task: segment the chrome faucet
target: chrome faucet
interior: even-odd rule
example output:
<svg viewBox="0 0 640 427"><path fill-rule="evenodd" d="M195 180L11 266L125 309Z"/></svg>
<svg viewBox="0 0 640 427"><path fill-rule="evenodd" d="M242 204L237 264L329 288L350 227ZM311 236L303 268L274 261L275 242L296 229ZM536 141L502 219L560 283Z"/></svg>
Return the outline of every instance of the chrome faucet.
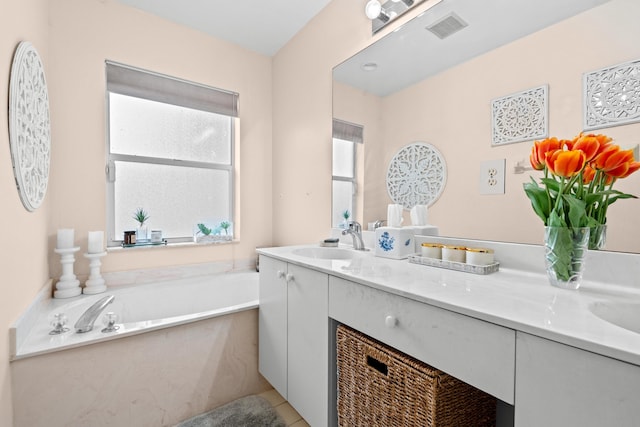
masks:
<svg viewBox="0 0 640 427"><path fill-rule="evenodd" d="M378 220L376 221L375 221L373 226L374 230L381 227L387 221L385 220Z"/></svg>
<svg viewBox="0 0 640 427"><path fill-rule="evenodd" d="M77 333L82 333L92 331L94 323L99 315L106 307L108 305L114 301L115 297L114 295L110 295L102 298L95 303L84 312L74 326Z"/></svg>
<svg viewBox="0 0 640 427"><path fill-rule="evenodd" d="M360 224L356 221L349 221L347 224L348 228L342 231L342 235L351 234L353 242L353 246L355 250L365 250L365 246L362 237L362 229Z"/></svg>

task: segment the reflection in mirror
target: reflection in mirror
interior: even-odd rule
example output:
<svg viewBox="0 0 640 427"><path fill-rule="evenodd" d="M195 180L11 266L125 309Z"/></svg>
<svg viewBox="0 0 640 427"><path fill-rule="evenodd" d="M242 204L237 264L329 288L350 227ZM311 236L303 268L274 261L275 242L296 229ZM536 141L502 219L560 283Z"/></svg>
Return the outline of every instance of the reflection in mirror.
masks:
<svg viewBox="0 0 640 427"><path fill-rule="evenodd" d="M430 222L440 228L440 234L465 238L542 244L543 224L535 214L523 190L524 183L541 177L540 172L513 168L516 163L528 165L532 141L492 147L491 101L500 97L548 84L549 135L569 140L583 130L583 75L602 68L640 59L640 28L635 21L640 12L640 2L632 0L542 0L534 2L522 0L486 0L444 0L438 4L341 64L334 69L333 104L335 118L364 125L363 157L355 162L363 176L360 185L362 196L361 220L365 223L386 217L386 205L391 202L386 192L385 171L395 151L413 141L428 141L440 150L447 163L448 174L446 190L429 211ZM607 250L640 252L640 227L634 226L640 216L640 199L618 201L608 211ZM479 192L480 164L492 160L506 160L505 194L483 195ZM640 123L598 129L623 148L632 148L640 142ZM425 28L453 14L468 24L443 40ZM640 196L640 173L615 183L618 190Z"/></svg>
<svg viewBox="0 0 640 427"><path fill-rule="evenodd" d="M362 149L357 147L363 142L363 128L359 125L333 119L332 165L332 227L344 227L348 220L357 220L358 214L361 210L361 194L358 190L357 159L361 157Z"/></svg>

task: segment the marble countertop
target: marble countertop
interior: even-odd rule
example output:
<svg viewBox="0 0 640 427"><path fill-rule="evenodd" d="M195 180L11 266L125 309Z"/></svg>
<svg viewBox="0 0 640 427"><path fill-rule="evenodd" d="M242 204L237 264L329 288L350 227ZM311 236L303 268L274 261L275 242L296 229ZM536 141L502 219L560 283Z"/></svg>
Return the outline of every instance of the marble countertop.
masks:
<svg viewBox="0 0 640 427"><path fill-rule="evenodd" d="M637 287L610 283L597 280L584 280L578 291L555 288L550 285L544 271L530 271L501 265L499 271L488 275L480 275L449 270L411 263L407 260L394 260L374 256L373 252L358 252L353 259L340 260L317 259L295 254L295 249L317 245L259 248L258 253L291 263L310 268L394 294L479 319L630 363L640 365L640 333L630 331L601 319L590 311L590 306L603 302L637 303L640 312L640 291ZM622 256L622 262L629 264L629 258ZM500 252L496 251L496 260L501 261Z"/></svg>

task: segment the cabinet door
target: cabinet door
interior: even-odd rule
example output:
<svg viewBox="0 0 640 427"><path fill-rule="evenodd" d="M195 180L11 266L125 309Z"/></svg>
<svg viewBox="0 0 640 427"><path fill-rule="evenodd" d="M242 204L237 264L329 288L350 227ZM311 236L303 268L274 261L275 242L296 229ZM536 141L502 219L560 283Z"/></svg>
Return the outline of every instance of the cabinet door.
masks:
<svg viewBox="0 0 640 427"><path fill-rule="evenodd" d="M623 427L639 426L640 417L640 367L555 342L519 332L517 336L515 415L515 427L559 426L602 427L608 426Z"/></svg>
<svg viewBox="0 0 640 427"><path fill-rule="evenodd" d="M328 335L328 275L312 270L289 264L288 271L288 401L312 427L324 427L328 425Z"/></svg>
<svg viewBox="0 0 640 427"><path fill-rule="evenodd" d="M259 371L283 397L287 398L287 289L286 280L287 266L284 262L260 255L259 300Z"/></svg>

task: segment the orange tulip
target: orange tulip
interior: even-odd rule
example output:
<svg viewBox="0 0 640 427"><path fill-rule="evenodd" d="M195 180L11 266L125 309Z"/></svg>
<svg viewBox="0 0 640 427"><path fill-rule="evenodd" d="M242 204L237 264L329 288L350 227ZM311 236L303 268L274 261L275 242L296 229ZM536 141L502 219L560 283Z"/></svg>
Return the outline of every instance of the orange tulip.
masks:
<svg viewBox="0 0 640 427"><path fill-rule="evenodd" d="M584 169L583 174L583 183L586 185L590 184L593 180L595 176L595 170L592 168L587 164Z"/></svg>
<svg viewBox="0 0 640 427"><path fill-rule="evenodd" d="M534 146L532 147L532 151L530 155L530 162L532 166L535 170L540 170L544 169L545 165L545 158L547 153L562 148L562 143L556 137L552 137L541 141L534 141Z"/></svg>
<svg viewBox="0 0 640 427"><path fill-rule="evenodd" d="M585 135L581 133L578 137L574 138L571 149L575 150L578 149L582 150L585 154L587 162L591 161L599 152L600 147L606 145L612 139L603 135L599 135L589 134Z"/></svg>
<svg viewBox="0 0 640 427"><path fill-rule="evenodd" d="M607 177L616 178L625 178L630 175L634 172L640 169L640 162L629 161L631 162L626 162L622 163L618 166L610 170L605 173Z"/></svg>
<svg viewBox="0 0 640 427"><path fill-rule="evenodd" d="M585 153L580 150L557 150L547 154L545 161L547 167L552 174L566 178L570 178L576 175L584 168L586 161Z"/></svg>
<svg viewBox="0 0 640 427"><path fill-rule="evenodd" d="M583 174L583 182L586 186L587 185L591 183L595 177L595 173L596 171L588 164L584 167ZM605 174L604 176L606 180L604 184L607 185L611 184L614 178Z"/></svg>
<svg viewBox="0 0 640 427"><path fill-rule="evenodd" d="M629 163L629 165L628 169L626 173L618 177L619 178L625 178L627 177L638 170L640 170L640 162L634 162L636 161Z"/></svg>
<svg viewBox="0 0 640 427"><path fill-rule="evenodd" d="M619 146L615 145L609 145L591 161L591 165L594 169L598 169L603 171L609 175L618 178L624 176L628 176L628 171L631 164L636 162L632 150L621 150Z"/></svg>

